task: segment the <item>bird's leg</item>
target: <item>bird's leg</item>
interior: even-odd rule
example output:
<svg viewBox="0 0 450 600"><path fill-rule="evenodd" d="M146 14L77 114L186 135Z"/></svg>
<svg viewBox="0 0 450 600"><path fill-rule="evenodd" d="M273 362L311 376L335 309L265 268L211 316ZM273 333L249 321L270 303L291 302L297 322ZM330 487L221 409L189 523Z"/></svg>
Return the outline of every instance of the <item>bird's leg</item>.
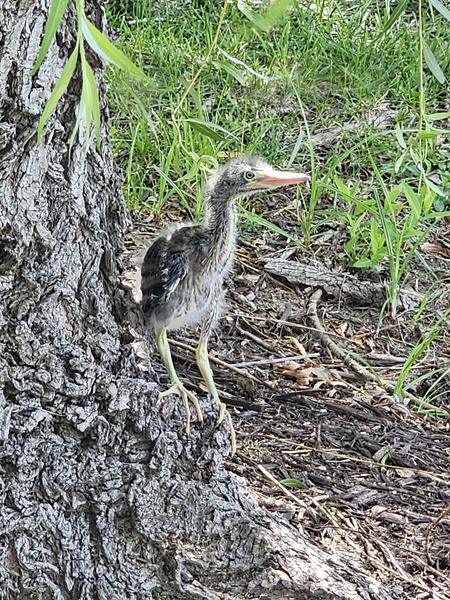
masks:
<svg viewBox="0 0 450 600"><path fill-rule="evenodd" d="M186 389L184 385L179 378L177 374L172 360L170 348L167 337L167 332L165 328L156 333L156 343L163 362L169 376L171 387L167 390L160 393L159 397L162 398L170 394L177 394L181 396L186 413L187 418L186 423L186 434L189 435L190 431L190 412L188 400L190 399L194 405L199 421L203 423L203 415L200 406L196 397L193 393Z"/></svg>
<svg viewBox="0 0 450 600"><path fill-rule="evenodd" d="M209 327L205 327L202 331L200 336L199 343L196 350L196 360L199 369L205 382L206 386L214 401L217 405L219 410L219 414L217 422L218 426L222 422L225 415L226 415L229 423L231 440L231 447L232 455L234 455L236 448L236 436L231 417L226 408L226 404L221 401L215 384L212 371L209 362L207 346L210 332Z"/></svg>

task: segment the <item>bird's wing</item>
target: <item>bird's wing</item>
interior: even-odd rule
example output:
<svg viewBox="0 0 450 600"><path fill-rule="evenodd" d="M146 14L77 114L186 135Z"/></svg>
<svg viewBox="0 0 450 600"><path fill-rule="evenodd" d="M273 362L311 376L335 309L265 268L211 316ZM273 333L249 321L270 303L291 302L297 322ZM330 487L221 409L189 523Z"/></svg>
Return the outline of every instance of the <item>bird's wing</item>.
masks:
<svg viewBox="0 0 450 600"><path fill-rule="evenodd" d="M184 251L171 245L166 238L160 236L147 251L141 267L141 274L142 304L144 312L150 311L157 306L165 302L174 291L182 279L186 276L188 264L188 260Z"/></svg>

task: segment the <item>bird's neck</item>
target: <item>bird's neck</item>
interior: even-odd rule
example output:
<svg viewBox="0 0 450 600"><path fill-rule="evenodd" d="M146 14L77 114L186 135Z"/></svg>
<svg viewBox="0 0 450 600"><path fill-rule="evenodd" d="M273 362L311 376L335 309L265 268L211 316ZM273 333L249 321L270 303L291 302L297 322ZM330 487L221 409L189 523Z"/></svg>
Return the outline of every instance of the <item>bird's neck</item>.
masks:
<svg viewBox="0 0 450 600"><path fill-rule="evenodd" d="M227 262L234 253L237 233L237 210L234 201L225 201L219 202L215 201L211 201L207 194L205 194L206 207L204 219L203 223L205 228L210 234L211 246L216 250L218 250L217 255L219 258L218 262Z"/></svg>

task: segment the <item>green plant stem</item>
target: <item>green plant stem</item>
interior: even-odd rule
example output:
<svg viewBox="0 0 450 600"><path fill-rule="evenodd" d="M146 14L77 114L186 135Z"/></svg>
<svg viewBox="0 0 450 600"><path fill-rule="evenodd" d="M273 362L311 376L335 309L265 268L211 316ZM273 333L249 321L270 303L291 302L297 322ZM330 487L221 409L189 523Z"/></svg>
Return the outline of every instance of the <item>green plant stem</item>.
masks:
<svg viewBox="0 0 450 600"><path fill-rule="evenodd" d="M418 0L418 13L419 35L418 70L419 68L419 125L418 148L421 166L419 173L419 188L422 185L424 177L423 167L426 157L426 142L420 134L426 127L425 117L426 113L426 102L424 80L424 44L423 21L422 0Z"/></svg>

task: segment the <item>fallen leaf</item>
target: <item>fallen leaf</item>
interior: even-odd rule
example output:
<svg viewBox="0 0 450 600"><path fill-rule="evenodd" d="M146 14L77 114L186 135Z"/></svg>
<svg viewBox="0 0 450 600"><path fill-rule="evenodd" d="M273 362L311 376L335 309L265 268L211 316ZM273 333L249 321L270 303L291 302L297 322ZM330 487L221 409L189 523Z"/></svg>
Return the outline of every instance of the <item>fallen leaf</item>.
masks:
<svg viewBox="0 0 450 600"><path fill-rule="evenodd" d="M312 368L310 367L305 368L304 366L299 363L294 361L289 361L291 362L286 363L284 367L281 371L281 375L286 377L290 377L296 379L299 384L305 386L309 386L311 379Z"/></svg>
<svg viewBox="0 0 450 600"><path fill-rule="evenodd" d="M422 251L438 254L442 254L445 256L450 257L450 248L447 248L438 244L425 242L425 243L421 244L420 247Z"/></svg>
<svg viewBox="0 0 450 600"><path fill-rule="evenodd" d="M345 335L348 329L348 323L344 322L345 323L342 323L338 326L334 328L335 332L343 337L345 337Z"/></svg>
<svg viewBox="0 0 450 600"><path fill-rule="evenodd" d="M314 367L312 370L312 374L318 379L322 381L331 381L335 379L336 379L336 372L327 368L323 366L317 366L319 367Z"/></svg>
<svg viewBox="0 0 450 600"><path fill-rule="evenodd" d="M363 346L365 341L372 335L371 332L365 331L358 331L350 338L352 342L359 346Z"/></svg>

